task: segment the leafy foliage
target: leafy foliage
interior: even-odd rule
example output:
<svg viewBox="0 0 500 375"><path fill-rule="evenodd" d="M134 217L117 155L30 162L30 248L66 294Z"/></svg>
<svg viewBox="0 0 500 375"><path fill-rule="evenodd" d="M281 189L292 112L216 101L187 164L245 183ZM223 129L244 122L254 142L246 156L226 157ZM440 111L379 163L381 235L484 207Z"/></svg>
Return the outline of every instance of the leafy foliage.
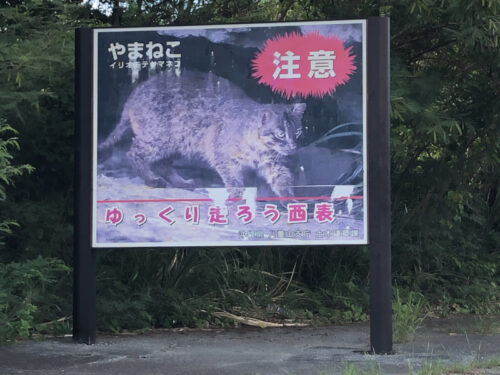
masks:
<svg viewBox="0 0 500 375"><path fill-rule="evenodd" d="M18 263L12 262L6 264L0 263L0 323L0 342L18 337L27 337L34 325L46 316L52 316L54 311L43 311L46 310L53 310L56 306L57 295L52 295L53 291L47 287L57 284L55 275L61 271L66 273L70 270L59 259L47 259L39 257L38 258ZM4 119L0 119L0 208L4 205L7 197L5 188L13 184L13 178L26 172L30 172L34 169L28 165L12 165L13 156L11 152L20 148L17 139L8 135L17 133L13 128L7 125ZM12 226L18 224L14 221L0 216L0 241L3 235L12 233ZM38 312L38 305L44 305ZM5 243L0 242L0 246Z"/></svg>
<svg viewBox="0 0 500 375"><path fill-rule="evenodd" d="M488 1L474 4L460 1L444 2L439 5L425 1L410 2L410 7L416 20L414 24L399 24L401 12L407 10L396 4L388 10L393 17L393 27L400 28L393 34L392 99L393 199L394 264L396 273L414 289L432 293L435 301L440 298L445 305L471 312L487 312L497 308L498 295L492 288L498 281L499 217L498 213L499 161L500 141L492 132L498 132L499 107L497 97L499 92L498 13L498 2Z"/></svg>
<svg viewBox="0 0 500 375"><path fill-rule="evenodd" d="M69 273L69 268L58 259L38 257L34 259L22 262L13 262L6 264L0 263L0 320L2 324L0 328L0 341L11 340L20 337L28 337L34 327L43 332L48 324L43 324L45 319L61 312L60 300L53 290L61 290L61 281L68 281L63 277Z"/></svg>
<svg viewBox="0 0 500 375"><path fill-rule="evenodd" d="M18 166L12 164L13 155L10 153L14 150L19 150L19 144L16 137L3 138L9 133L14 134L18 133L14 129L7 124L4 119L0 118L0 206L6 199L6 187L13 184L13 177L22 175L25 172L30 172L34 169L27 164ZM14 221L0 216L0 245L2 245L2 234L12 233L11 227L18 224Z"/></svg>
<svg viewBox="0 0 500 375"><path fill-rule="evenodd" d="M23 152L16 156L20 163L30 163L37 171L28 177L18 179L18 188L9 193L10 200L16 204L6 205L6 213L17 220L21 227L8 242L11 252L2 254L5 260L18 259L20 254L26 258L35 257L40 254L59 257L68 262L67 250L71 245L71 230L69 226L72 206L71 187L73 163L73 100L74 96L73 71L73 23L69 22L72 7L56 2L29 1L16 6L0 8L0 18L5 26L0 39L0 111L10 124L20 132L19 143ZM47 244L47 248L40 248L39 243Z"/></svg>

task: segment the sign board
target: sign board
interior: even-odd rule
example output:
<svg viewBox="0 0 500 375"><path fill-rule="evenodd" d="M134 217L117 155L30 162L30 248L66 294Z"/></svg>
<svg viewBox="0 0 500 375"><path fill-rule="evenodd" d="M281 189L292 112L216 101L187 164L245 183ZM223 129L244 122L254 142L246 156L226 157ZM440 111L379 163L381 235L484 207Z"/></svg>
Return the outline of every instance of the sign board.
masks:
<svg viewBox="0 0 500 375"><path fill-rule="evenodd" d="M351 21L175 27L93 29L93 178L92 247L129 247L367 244L366 57L366 20Z"/></svg>

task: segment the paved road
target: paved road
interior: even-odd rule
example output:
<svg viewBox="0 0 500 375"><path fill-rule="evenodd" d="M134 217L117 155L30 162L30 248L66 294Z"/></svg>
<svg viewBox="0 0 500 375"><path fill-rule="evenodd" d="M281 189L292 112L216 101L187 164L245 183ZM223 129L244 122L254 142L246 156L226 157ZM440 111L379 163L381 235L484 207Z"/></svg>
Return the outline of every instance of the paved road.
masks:
<svg viewBox="0 0 500 375"><path fill-rule="evenodd" d="M23 374L41 375L66 374L117 374L218 375L254 375L258 374L295 375L304 374L321 375L340 374L348 362L359 368L375 369L378 364L386 374L409 374L409 366L416 370L427 362L442 361L451 363L464 362L500 355L500 334L486 335L468 334L458 329L443 328L443 324L437 322L419 330L415 339L410 343L395 345L396 355L371 355L363 354L369 347L369 329L367 324L356 324L341 326L294 328L246 328L223 330L167 330L138 335L98 336L98 344L90 346L73 343L70 338L60 338L37 341L30 340L0 348L0 375ZM498 369L483 373L500 374Z"/></svg>

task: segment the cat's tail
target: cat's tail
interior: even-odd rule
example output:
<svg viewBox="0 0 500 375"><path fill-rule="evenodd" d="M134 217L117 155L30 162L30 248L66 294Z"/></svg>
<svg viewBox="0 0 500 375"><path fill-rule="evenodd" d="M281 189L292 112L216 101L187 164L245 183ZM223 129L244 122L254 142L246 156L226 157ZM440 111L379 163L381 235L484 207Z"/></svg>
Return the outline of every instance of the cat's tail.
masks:
<svg viewBox="0 0 500 375"><path fill-rule="evenodd" d="M105 140L101 142L98 146L98 157L101 161L107 159L110 155L114 146L122 140L124 139L127 134L132 131L128 114L124 110L121 115L120 120L112 132L107 136Z"/></svg>

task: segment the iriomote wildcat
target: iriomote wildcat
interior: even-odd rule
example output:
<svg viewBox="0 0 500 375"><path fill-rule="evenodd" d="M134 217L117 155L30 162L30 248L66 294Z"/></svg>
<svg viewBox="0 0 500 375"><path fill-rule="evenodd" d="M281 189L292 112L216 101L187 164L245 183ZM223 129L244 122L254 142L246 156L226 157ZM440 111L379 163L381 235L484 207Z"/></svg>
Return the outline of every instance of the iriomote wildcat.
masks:
<svg viewBox="0 0 500 375"><path fill-rule="evenodd" d="M209 73L199 73L183 71L180 77L164 74L156 75L136 87L129 96L124 106L119 123L111 133L99 146L100 153L111 149L131 129L133 133L132 144L127 156L131 164L147 185L157 187L189 187L192 181L184 179L171 165L176 156L193 159L201 158L219 174L226 188L244 187L245 171L251 170L268 184L274 193L280 196L292 196L293 175L287 163L289 157L297 150L297 139L302 133L301 119L305 109L305 104L260 104L249 98L243 91L227 80ZM158 175L152 169L152 165L161 161L166 174Z"/></svg>

